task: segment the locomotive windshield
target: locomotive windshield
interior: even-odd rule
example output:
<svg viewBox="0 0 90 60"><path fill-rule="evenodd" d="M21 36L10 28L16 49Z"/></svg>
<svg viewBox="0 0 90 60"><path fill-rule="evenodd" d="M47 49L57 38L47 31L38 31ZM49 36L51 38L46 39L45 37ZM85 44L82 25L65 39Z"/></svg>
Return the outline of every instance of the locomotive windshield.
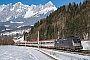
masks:
<svg viewBox="0 0 90 60"><path fill-rule="evenodd" d="M74 43L81 43L80 39L73 39Z"/></svg>

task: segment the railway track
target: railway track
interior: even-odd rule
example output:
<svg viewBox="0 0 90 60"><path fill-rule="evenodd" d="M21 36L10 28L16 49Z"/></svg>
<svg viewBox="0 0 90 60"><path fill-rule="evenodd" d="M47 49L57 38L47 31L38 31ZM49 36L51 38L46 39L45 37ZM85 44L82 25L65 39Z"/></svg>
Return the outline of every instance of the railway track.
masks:
<svg viewBox="0 0 90 60"><path fill-rule="evenodd" d="M73 54L77 54L86 56L90 56L90 50L86 50L76 51L64 50L59 49L47 48L39 48L43 50L44 49L51 49L55 51L62 52L70 53ZM29 46L28 45L28 47L29 47Z"/></svg>
<svg viewBox="0 0 90 60"><path fill-rule="evenodd" d="M90 50L81 50L80 54L81 53L83 53L85 55L90 56Z"/></svg>
<svg viewBox="0 0 90 60"><path fill-rule="evenodd" d="M76 51L71 51L67 50L69 51L66 50L62 50L58 49L59 50L55 49L52 49L52 50L60 52L64 52L73 54L77 54L86 56L90 56L90 50L86 50ZM47 48L40 48L43 49L49 49Z"/></svg>
<svg viewBox="0 0 90 60"><path fill-rule="evenodd" d="M86 50L76 51L72 51L74 52L70 51L61 50L57 50L57 51L69 53L73 54L77 54L86 56L90 56L90 50Z"/></svg>

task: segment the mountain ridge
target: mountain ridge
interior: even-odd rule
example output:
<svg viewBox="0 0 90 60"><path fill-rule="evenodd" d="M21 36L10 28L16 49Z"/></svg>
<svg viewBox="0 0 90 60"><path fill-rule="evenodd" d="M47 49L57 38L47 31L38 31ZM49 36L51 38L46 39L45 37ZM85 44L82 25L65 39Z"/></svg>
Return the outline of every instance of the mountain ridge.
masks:
<svg viewBox="0 0 90 60"><path fill-rule="evenodd" d="M55 7L55 5L52 5L54 4L50 1L44 5L39 4L41 5L34 5L32 4L31 6L22 4L21 2L18 2L14 4L11 3L6 5L2 4L4 5L0 5L0 10L1 8L0 13L0 26L4 26L8 25L8 27L5 27L9 29L17 28L21 26L35 25L33 24L41 19L46 18L46 16L47 16L58 8Z"/></svg>
<svg viewBox="0 0 90 60"><path fill-rule="evenodd" d="M40 37L39 35L40 38L38 39L42 40L55 39L59 38L58 37L62 38L62 37L77 36L81 38L83 40L90 40L90 0L86 0L82 3L76 4L74 1L72 5L72 3L67 4L69 5L64 5L59 8L54 12L52 13L44 19L36 23L35 24L33 28L31 30L29 34L28 32L29 36L27 40L29 41L36 40L37 40L37 35L38 35L37 31L41 32L39 33Z"/></svg>

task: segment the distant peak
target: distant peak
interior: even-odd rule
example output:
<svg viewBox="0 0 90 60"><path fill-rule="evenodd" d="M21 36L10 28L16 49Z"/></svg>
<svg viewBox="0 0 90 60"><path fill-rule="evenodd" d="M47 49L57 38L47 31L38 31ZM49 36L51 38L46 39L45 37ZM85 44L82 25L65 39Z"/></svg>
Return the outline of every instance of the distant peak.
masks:
<svg viewBox="0 0 90 60"><path fill-rule="evenodd" d="M54 4L50 1L47 3L52 5Z"/></svg>
<svg viewBox="0 0 90 60"><path fill-rule="evenodd" d="M17 4L23 4L21 2L17 2Z"/></svg>
<svg viewBox="0 0 90 60"><path fill-rule="evenodd" d="M20 2L18 2L14 5L24 5Z"/></svg>
<svg viewBox="0 0 90 60"><path fill-rule="evenodd" d="M50 1L44 5L50 7L55 7L53 3Z"/></svg>

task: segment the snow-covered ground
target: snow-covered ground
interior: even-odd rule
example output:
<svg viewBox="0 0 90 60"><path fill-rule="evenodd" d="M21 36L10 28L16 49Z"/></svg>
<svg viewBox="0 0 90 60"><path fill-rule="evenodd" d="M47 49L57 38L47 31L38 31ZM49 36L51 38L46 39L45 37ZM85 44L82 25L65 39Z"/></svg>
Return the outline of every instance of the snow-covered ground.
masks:
<svg viewBox="0 0 90 60"><path fill-rule="evenodd" d="M86 41L83 41L81 42L83 47L83 50L90 50L90 40Z"/></svg>
<svg viewBox="0 0 90 60"><path fill-rule="evenodd" d="M33 48L29 47L15 46L0 46L0 60L53 60L50 58L38 51Z"/></svg>
<svg viewBox="0 0 90 60"><path fill-rule="evenodd" d="M52 60L52 59L41 53L42 52L46 54L53 57L54 58L58 60L90 60L90 56L86 55L82 55L70 53L64 52L60 52L49 49L47 50L48 49L43 49L39 48L41 49L30 47L26 47L22 46L24 47L20 46L0 46L0 60ZM82 41L83 50L90 50L90 41ZM20 40L24 41L22 40L23 38L23 36ZM41 52L39 52L40 50Z"/></svg>
<svg viewBox="0 0 90 60"><path fill-rule="evenodd" d="M81 55L72 53L62 52L58 51L60 52L52 50L48 49L50 50L44 49L39 49L40 51L54 58L58 60L90 60L90 56L85 55Z"/></svg>

